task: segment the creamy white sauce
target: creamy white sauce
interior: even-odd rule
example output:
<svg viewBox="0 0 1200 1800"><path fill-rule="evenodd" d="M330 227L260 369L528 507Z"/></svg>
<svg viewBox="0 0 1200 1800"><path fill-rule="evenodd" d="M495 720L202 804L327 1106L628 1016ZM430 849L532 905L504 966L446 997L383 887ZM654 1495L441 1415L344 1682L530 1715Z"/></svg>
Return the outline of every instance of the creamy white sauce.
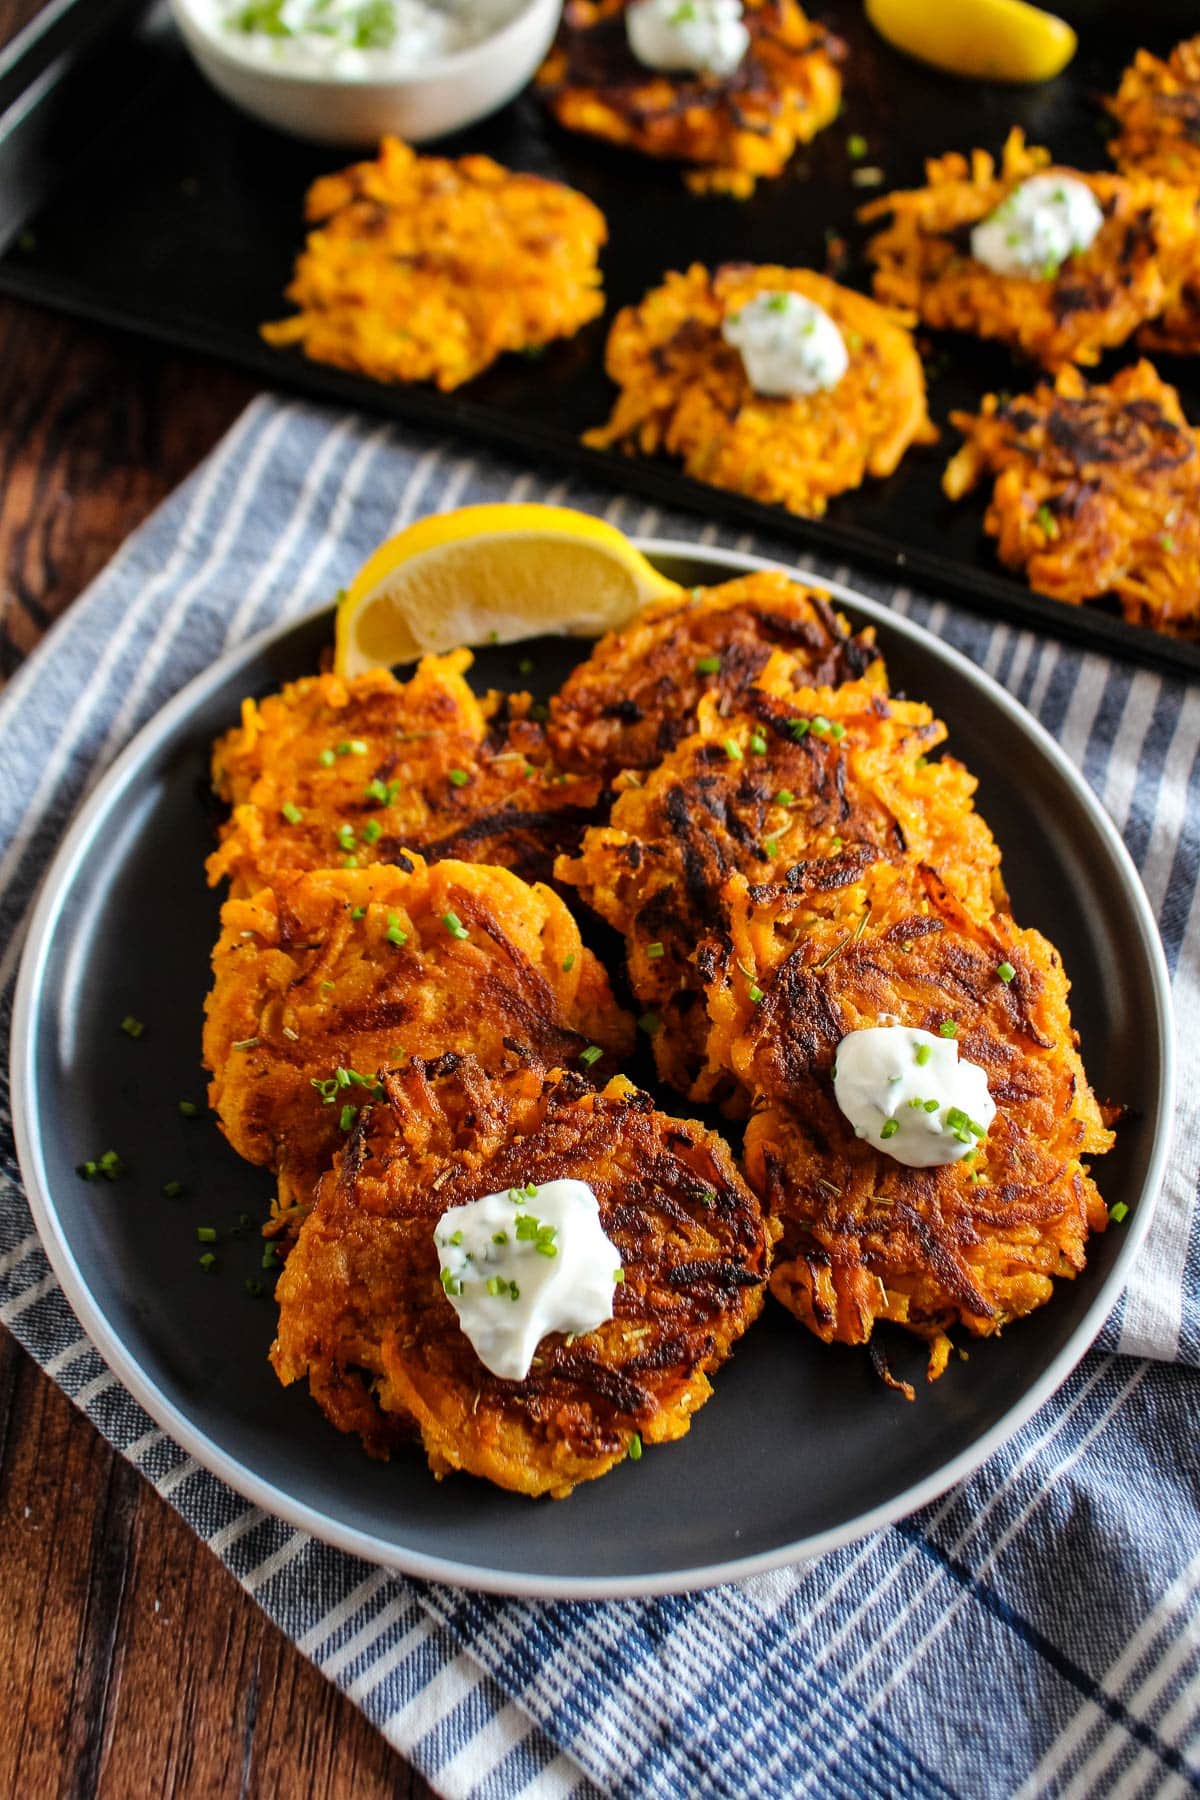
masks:
<svg viewBox="0 0 1200 1800"><path fill-rule="evenodd" d="M187 0L191 11L217 32L227 48L244 60L296 74L325 74L386 80L398 77L486 39L516 15L522 0Z"/></svg>
<svg viewBox="0 0 1200 1800"><path fill-rule="evenodd" d="M973 1152L996 1114L983 1067L960 1057L957 1040L897 1024L855 1030L842 1039L836 1053L833 1084L836 1101L858 1136L906 1166L923 1169L956 1162Z"/></svg>
<svg viewBox="0 0 1200 1800"><path fill-rule="evenodd" d="M850 364L846 344L836 323L821 307L801 295L787 291L762 292L724 320L722 330L723 340L740 351L748 380L756 392L767 397L805 396L835 388Z"/></svg>
<svg viewBox="0 0 1200 1800"><path fill-rule="evenodd" d="M1000 275L1054 277L1068 257L1088 248L1101 228L1104 216L1089 186L1066 175L1047 174L1030 177L1013 190L993 213L973 228L971 235L972 257Z"/></svg>
<svg viewBox="0 0 1200 1800"><path fill-rule="evenodd" d="M712 73L721 76L731 74L740 64L750 44L750 35L743 21L742 0L633 0L625 12L627 38L634 55L645 67L666 72Z"/></svg>
<svg viewBox="0 0 1200 1800"><path fill-rule="evenodd" d="M620 1254L602 1228L596 1196L588 1183L563 1178L538 1186L505 1190L444 1211L434 1230L444 1289L478 1357L494 1375L519 1381L528 1374L538 1343L550 1332L585 1334L613 1317L613 1299L620 1268Z"/></svg>

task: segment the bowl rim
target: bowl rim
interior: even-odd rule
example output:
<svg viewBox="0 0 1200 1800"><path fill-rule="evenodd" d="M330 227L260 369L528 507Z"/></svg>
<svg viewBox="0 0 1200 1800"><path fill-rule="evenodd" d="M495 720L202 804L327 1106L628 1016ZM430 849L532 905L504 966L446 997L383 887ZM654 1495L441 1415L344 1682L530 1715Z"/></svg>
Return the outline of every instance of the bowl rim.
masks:
<svg viewBox="0 0 1200 1800"><path fill-rule="evenodd" d="M1153 1149L1118 1255L1069 1338L1011 1408L976 1440L929 1475L865 1513L795 1542L707 1565L636 1576L559 1576L494 1570L400 1547L297 1500L228 1452L188 1419L140 1365L93 1296L59 1219L41 1157L36 1111L35 1026L43 978L61 903L111 799L151 752L231 670L330 608L323 606L269 628L227 651L182 688L132 739L82 806L46 873L30 923L16 987L10 1062L11 1103L18 1158L33 1219L49 1261L83 1330L115 1374L162 1429L201 1465L249 1501L293 1527L349 1554L405 1575L458 1588L542 1600L609 1600L694 1592L822 1556L916 1511L968 1476L1014 1436L1078 1365L1119 1298L1153 1220L1173 1137L1177 1072L1173 1006L1166 958L1147 895L1117 828L1078 770L1042 725L990 675L927 629L841 581L748 552L638 535L630 540L649 558L675 559L722 569L725 579L760 570L782 570L845 603L864 618L935 654L1023 730L1065 783L1103 840L1143 943L1163 1077L1155 1111Z"/></svg>
<svg viewBox="0 0 1200 1800"><path fill-rule="evenodd" d="M556 10L560 0L519 0L513 15L489 35L468 46L417 66L411 73L383 76L367 72L345 73L317 68L303 72L280 68L238 54L214 23L202 15L194 0L169 0L170 9L186 42L189 29L196 33L210 53L238 72L262 76L267 82L282 87L315 86L334 89L404 90L463 75L483 55L490 60L539 10Z"/></svg>

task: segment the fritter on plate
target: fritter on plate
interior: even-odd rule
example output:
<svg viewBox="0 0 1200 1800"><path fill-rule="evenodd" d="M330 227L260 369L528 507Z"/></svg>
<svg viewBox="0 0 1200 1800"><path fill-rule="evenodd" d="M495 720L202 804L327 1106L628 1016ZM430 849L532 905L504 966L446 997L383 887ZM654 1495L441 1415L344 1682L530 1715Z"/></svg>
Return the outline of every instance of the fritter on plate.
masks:
<svg viewBox="0 0 1200 1800"><path fill-rule="evenodd" d="M951 1325L986 1336L1049 1300L1054 1278L1071 1278L1083 1268L1088 1233L1105 1229L1107 1214L1084 1161L1113 1142L1082 1067L1067 1004L1068 984L1057 952L1036 932L1019 929L1005 913L974 916L927 867L845 855L838 885L830 882L828 864L809 864L770 886L732 877L727 892L731 942L710 988L714 1046L754 1097L744 1150L746 1174L783 1231L773 1264L771 1291L824 1342L867 1343L877 1320L893 1320L930 1342L930 1379L945 1367ZM956 1039L963 1056L984 1068L997 1113L982 1143L968 1159L934 1168L909 1168L855 1134L833 1095L832 1068L839 1043L848 1032L888 1021Z"/></svg>
<svg viewBox="0 0 1200 1800"><path fill-rule="evenodd" d="M995 479L984 522L1006 567L1023 571L1035 591L1075 604L1113 592L1128 620L1176 636L1195 636L1200 628L1200 459L1197 436L1184 415L1176 392L1144 361L1120 371L1109 384L1090 384L1075 370L1062 370L1056 381L1014 398L984 397L980 415L951 415L967 439L946 468L943 485L950 498L960 498L988 476Z"/></svg>
<svg viewBox="0 0 1200 1800"><path fill-rule="evenodd" d="M647 155L696 165L686 178L693 189L748 196L758 178L778 176L797 148L834 119L840 105L841 81L837 66L845 49L831 33L807 19L795 0L745 0L744 22L751 40L744 58L730 74L662 72L642 65L629 46L625 22L626 0L567 0L557 40L536 80L555 117L567 128L630 147Z"/></svg>
<svg viewBox="0 0 1200 1800"><path fill-rule="evenodd" d="M578 1074L518 1068L488 1076L473 1059L451 1055L382 1075L382 1099L363 1114L304 1227L276 1290L281 1312L271 1361L284 1384L303 1378L334 1426L360 1433L368 1450L381 1456L416 1428L437 1477L462 1469L520 1493L562 1496L647 1445L679 1438L711 1393L710 1377L761 1308L770 1241L759 1210L722 1139L695 1122L667 1118L621 1077L596 1094ZM544 1336L525 1380L500 1379L479 1360L442 1286L433 1230L443 1211L493 1192L566 1178L588 1182L598 1199L602 1226L619 1251L623 1278L614 1288L614 1318L583 1336Z"/></svg>
<svg viewBox="0 0 1200 1800"><path fill-rule="evenodd" d="M724 705L735 703L761 672L776 647L788 650L796 672L812 685L832 685L864 675L877 659L871 628L855 634L827 596L778 571L767 570L646 607L628 627L607 634L572 672L550 704L549 742L564 767L595 773L609 780L621 770L650 770L695 728L695 712L703 696L715 693Z"/></svg>
<svg viewBox="0 0 1200 1800"><path fill-rule="evenodd" d="M575 1062L594 1045L606 1053L585 1061L602 1079L631 1045L630 1021L615 1005L604 970L582 943L574 919L551 889L527 885L507 870L447 860L434 865L399 851L399 866L283 875L249 898L231 898L222 909L222 932L213 955L214 985L205 1008L204 1059L212 1075L210 1101L232 1146L248 1161L277 1169L280 1213L306 1205L381 1067L453 1047L496 1067L512 1049L543 1065Z"/></svg>
<svg viewBox="0 0 1200 1800"><path fill-rule="evenodd" d="M425 657L407 683L381 668L347 680L332 674L302 678L261 701L244 701L241 723L216 743L213 762L214 788L233 807L207 868L212 883L229 876L235 893L246 895L285 871L393 862L401 848L419 850L428 860L451 857L510 866L528 880L549 876L555 854L576 845L600 798L600 780L562 773L549 755L543 730L528 715L528 696L476 698L463 676L472 656L462 649L444 657Z"/></svg>
<svg viewBox="0 0 1200 1800"><path fill-rule="evenodd" d="M1178 43L1165 60L1142 48L1123 74L1117 94L1106 102L1119 127L1108 148L1120 171L1133 176L1153 176L1172 184L1200 188L1200 36Z"/></svg>
<svg viewBox="0 0 1200 1800"><path fill-rule="evenodd" d="M1011 131L998 168L987 152L953 153L927 163L928 187L890 194L861 209L860 217L869 221L888 216L890 221L867 246L875 266L874 291L881 301L916 312L927 325L1003 341L1053 370L1070 363L1093 364L1106 348L1120 344L1173 303L1196 266L1195 202L1188 192L1145 177L1050 168L1049 151L1026 146L1020 130ZM1055 174L1088 187L1104 217L1091 245L1042 275L998 274L970 254L971 229L994 212L1025 179L1036 173Z"/></svg>
<svg viewBox="0 0 1200 1800"><path fill-rule="evenodd" d="M606 355L606 369L621 391L608 424L584 436L595 447L678 457L692 478L809 516L821 516L830 497L893 472L910 445L936 437L928 419L923 369L908 328L909 316L889 310L815 272L771 266L728 265L712 272L697 264L684 273L672 272L637 305L622 309L611 328ZM849 357L847 371L833 388L799 396L765 396L753 390L739 350L724 340L722 326L758 294L797 293L824 310L841 332Z"/></svg>
<svg viewBox="0 0 1200 1800"><path fill-rule="evenodd" d="M307 216L312 229L286 294L299 310L289 319L263 327L263 337L276 347L299 345L308 357L385 381L431 381L447 392L476 376L506 351L525 351L574 334L604 309L597 255L608 234L603 216L593 202L566 186L532 174L514 173L482 155L451 159L418 155L396 139L384 138L378 157L317 180L307 196Z"/></svg>
<svg viewBox="0 0 1200 1800"><path fill-rule="evenodd" d="M735 871L758 883L804 882L816 868L840 880L840 857L863 849L932 862L982 918L1004 903L997 846L971 802L976 782L954 758L928 759L947 733L926 705L889 698L879 674L835 688L801 688L785 653L776 653L734 714L725 717L715 695L701 702L696 734L684 740L643 783L620 792L608 826L589 829L578 859L561 858L555 872L625 937L629 976L650 1033L660 1077L697 1099L717 1099L736 1111L743 1098L730 1084L730 1063L710 1055L706 994L729 938L724 884Z"/></svg>

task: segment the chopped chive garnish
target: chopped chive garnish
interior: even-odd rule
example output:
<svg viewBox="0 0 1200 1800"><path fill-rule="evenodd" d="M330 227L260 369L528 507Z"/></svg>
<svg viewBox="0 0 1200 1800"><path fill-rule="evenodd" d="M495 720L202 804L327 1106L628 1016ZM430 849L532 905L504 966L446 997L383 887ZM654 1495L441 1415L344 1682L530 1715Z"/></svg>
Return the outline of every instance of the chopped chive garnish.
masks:
<svg viewBox="0 0 1200 1800"><path fill-rule="evenodd" d="M917 1095L908 1100L907 1105L912 1109L922 1109L925 1103L923 1099Z"/></svg>
<svg viewBox="0 0 1200 1800"><path fill-rule="evenodd" d="M357 922L362 920L365 916L365 906L359 905L352 909L351 916L352 921Z"/></svg>
<svg viewBox="0 0 1200 1800"><path fill-rule="evenodd" d="M199 1257L199 1265L206 1273L211 1272L216 1262L216 1258L213 1252L206 1252Z"/></svg>
<svg viewBox="0 0 1200 1800"><path fill-rule="evenodd" d="M163 1196L169 1199L179 1198L184 1191L183 1183L177 1180L171 1180L163 1184L161 1191Z"/></svg>
<svg viewBox="0 0 1200 1800"><path fill-rule="evenodd" d="M1004 961L997 968L996 973L999 979L1006 984L1011 983L1015 976L1016 971L1013 965L1009 961Z"/></svg>
<svg viewBox="0 0 1200 1800"><path fill-rule="evenodd" d="M443 1289L447 1296L455 1296L461 1294L462 1288L461 1281L449 1270L443 1268L440 1272L440 1278Z"/></svg>
<svg viewBox="0 0 1200 1800"><path fill-rule="evenodd" d="M564 959L561 966L563 972L569 972L574 968L575 960L575 953L569 953Z"/></svg>
<svg viewBox="0 0 1200 1800"><path fill-rule="evenodd" d="M520 1214L515 1222L516 1237L518 1241L534 1241L538 1236L541 1222L531 1214Z"/></svg>
<svg viewBox="0 0 1200 1800"><path fill-rule="evenodd" d="M449 911L442 916L441 921L451 936L457 940L465 940L470 935L455 912Z"/></svg>
<svg viewBox="0 0 1200 1800"><path fill-rule="evenodd" d="M236 1041L232 1044L232 1048L236 1050L253 1048L259 1044L260 1039L256 1036L245 1039Z"/></svg>
<svg viewBox="0 0 1200 1800"><path fill-rule="evenodd" d="M450 781L454 786L459 788L463 787L469 783L470 777L467 771L457 768L453 768L448 773L448 777Z"/></svg>
<svg viewBox="0 0 1200 1800"><path fill-rule="evenodd" d="M492 1237L493 1244L503 1245L508 1242L508 1237L506 1232L502 1230L494 1233Z"/></svg>
<svg viewBox="0 0 1200 1800"><path fill-rule="evenodd" d="M829 728L829 735L836 741L840 741L845 735L845 726L839 721L834 721Z"/></svg>
<svg viewBox="0 0 1200 1800"><path fill-rule="evenodd" d="M698 674L705 675L716 674L721 670L722 660L719 655L710 655L696 660L695 669Z"/></svg>
<svg viewBox="0 0 1200 1800"><path fill-rule="evenodd" d="M1127 1217L1129 1209L1126 1203L1119 1201L1110 1206L1109 1215L1110 1220L1116 1223L1121 1223Z"/></svg>
<svg viewBox="0 0 1200 1800"><path fill-rule="evenodd" d="M335 990L336 984L332 979L325 979L320 984L321 992L331 992Z"/></svg>
<svg viewBox="0 0 1200 1800"><path fill-rule="evenodd" d="M532 674L534 667L534 663L532 659L528 657L522 657L518 664L518 672L524 675Z"/></svg>
<svg viewBox="0 0 1200 1800"><path fill-rule="evenodd" d="M368 746L366 742L360 739L354 739L349 741L348 748L349 753L358 756L364 756L368 754Z"/></svg>
<svg viewBox="0 0 1200 1800"><path fill-rule="evenodd" d="M190 1118L197 1116L199 1109L197 1105L193 1101L187 1100L180 1100L178 1103L178 1110L182 1116Z"/></svg>
<svg viewBox="0 0 1200 1800"><path fill-rule="evenodd" d="M498 1297L507 1288L507 1282L498 1277L494 1276L489 1278L486 1285L488 1294L493 1297Z"/></svg>
<svg viewBox="0 0 1200 1800"><path fill-rule="evenodd" d="M764 735L759 731L754 731L749 738L749 747L754 754L767 754L767 741Z"/></svg>
<svg viewBox="0 0 1200 1800"><path fill-rule="evenodd" d="M372 846L378 841L383 834L383 828L377 819L369 819L363 827L363 839L367 845Z"/></svg>
<svg viewBox="0 0 1200 1800"><path fill-rule="evenodd" d="M343 822L336 830L336 840L340 848L344 850L351 850L355 847L357 840L356 834L353 826L347 822Z"/></svg>
<svg viewBox="0 0 1200 1800"><path fill-rule="evenodd" d="M132 1039L138 1039L144 1034L145 1026L143 1022L132 1015L127 1015L121 1023L121 1030Z"/></svg>
<svg viewBox="0 0 1200 1800"><path fill-rule="evenodd" d="M292 825L297 825L303 820L303 812L293 802L287 801L281 807L281 814L285 821Z"/></svg>
<svg viewBox="0 0 1200 1800"><path fill-rule="evenodd" d="M244 1283L244 1289L247 1295L252 1298L257 1298L261 1296L263 1292L263 1284L256 1279L248 1278Z"/></svg>
<svg viewBox="0 0 1200 1800"><path fill-rule="evenodd" d="M342 1107L339 1117L339 1128L344 1132L348 1132L354 1124L358 1114L358 1108L352 1104L348 1103Z"/></svg>
<svg viewBox="0 0 1200 1800"><path fill-rule="evenodd" d="M740 762L743 758L743 753L740 746L731 736L724 741L724 748L728 757L732 761Z"/></svg>
<svg viewBox="0 0 1200 1800"><path fill-rule="evenodd" d="M931 1099L924 1102L924 1109L926 1113L936 1113L939 1109L939 1102L935 1099Z"/></svg>
<svg viewBox="0 0 1200 1800"><path fill-rule="evenodd" d="M398 915L389 911L387 928L385 934L387 941L398 947L403 946L408 940L408 933L400 926Z"/></svg>
<svg viewBox="0 0 1200 1800"><path fill-rule="evenodd" d="M831 728L830 721L822 715L816 715L811 722L811 727L813 731L819 734L825 734L830 732Z"/></svg>
<svg viewBox="0 0 1200 1800"><path fill-rule="evenodd" d="M811 727L809 720L804 718L797 718L787 721L793 740L799 741L808 733Z"/></svg>
<svg viewBox="0 0 1200 1800"><path fill-rule="evenodd" d="M329 748L325 748L320 754L319 761L322 766L327 768L332 767L336 759L334 751Z"/></svg>
<svg viewBox="0 0 1200 1800"><path fill-rule="evenodd" d="M939 1028L940 1035L944 1038L951 1039L956 1038L958 1030L957 1022L950 1020L944 1020Z"/></svg>
<svg viewBox="0 0 1200 1800"><path fill-rule="evenodd" d="M580 1053L579 1060L588 1066L594 1065L604 1054L603 1049L595 1045L590 1045Z"/></svg>
<svg viewBox="0 0 1200 1800"><path fill-rule="evenodd" d="M774 797L774 803L781 806L788 806L792 804L795 798L794 792L789 789L785 788L778 791Z"/></svg>
<svg viewBox="0 0 1200 1800"><path fill-rule="evenodd" d="M358 855L351 853L342 857L340 861L340 866L344 869L356 869L360 866Z"/></svg>
<svg viewBox="0 0 1200 1800"><path fill-rule="evenodd" d="M264 1270L273 1270L278 1266L279 1262L278 1250L274 1242L269 1242L264 1248L260 1266Z"/></svg>
<svg viewBox="0 0 1200 1800"><path fill-rule="evenodd" d="M764 997L764 991L756 984L752 983L748 990L748 996L752 1004L760 1004Z"/></svg>
<svg viewBox="0 0 1200 1800"><path fill-rule="evenodd" d="M197 1242L206 1243L213 1243L217 1241L217 1233L216 1229L210 1226L197 1226L196 1231Z"/></svg>
<svg viewBox="0 0 1200 1800"><path fill-rule="evenodd" d="M889 1118L884 1121L880 1131L880 1137L883 1141L889 1139L897 1133L899 1129L899 1122L894 1118Z"/></svg>
<svg viewBox="0 0 1200 1800"><path fill-rule="evenodd" d="M770 858L776 858L779 854L779 843L777 839L772 838L765 841L763 848L766 855Z"/></svg>
<svg viewBox="0 0 1200 1800"><path fill-rule="evenodd" d="M399 792L400 783L393 781L386 782L379 778L374 778L367 786L364 796L366 800L382 806L389 806L393 804Z"/></svg>
<svg viewBox="0 0 1200 1800"><path fill-rule="evenodd" d="M618 1267L613 1274L613 1281L615 1285L623 1285L626 1279L623 1267Z"/></svg>
<svg viewBox="0 0 1200 1800"><path fill-rule="evenodd" d="M967 1123L967 1116L961 1108L952 1107L945 1110L946 1127L952 1132L956 1132L964 1128Z"/></svg>
<svg viewBox="0 0 1200 1800"><path fill-rule="evenodd" d="M853 160L862 160L868 154L868 144L866 138L860 134L854 133L847 138L847 153Z"/></svg>
<svg viewBox="0 0 1200 1800"><path fill-rule="evenodd" d="M1037 510L1036 518L1039 526L1045 535L1052 540L1056 539L1059 534L1058 524L1049 506L1044 503Z"/></svg>
<svg viewBox="0 0 1200 1800"><path fill-rule="evenodd" d="M464 1236L463 1230L459 1227L450 1237L448 1241L451 1246L457 1247L462 1244Z"/></svg>
<svg viewBox="0 0 1200 1800"><path fill-rule="evenodd" d="M914 1051L914 1059L917 1065L922 1066L928 1063L932 1054L932 1046L923 1043L917 1045Z"/></svg>
<svg viewBox="0 0 1200 1800"><path fill-rule="evenodd" d="M653 1012L647 1012L640 1016L637 1022L638 1028L647 1035L653 1035L659 1029L660 1021L658 1015Z"/></svg>
<svg viewBox="0 0 1200 1800"><path fill-rule="evenodd" d="M1168 533L1163 533L1160 537L1159 541L1162 548L1169 554L1174 553L1176 546L1174 537Z"/></svg>
<svg viewBox="0 0 1200 1800"><path fill-rule="evenodd" d="M555 1258L558 1254L557 1247L548 1239L539 1237L535 1244L535 1252L549 1258Z"/></svg>
<svg viewBox="0 0 1200 1800"><path fill-rule="evenodd" d="M647 946L646 953L647 958L651 960L661 959L665 954L665 945L660 941L656 941Z"/></svg>
<svg viewBox="0 0 1200 1800"><path fill-rule="evenodd" d="M525 1186L524 1195L528 1198L536 1198L538 1191L537 1184L530 1182Z"/></svg>
<svg viewBox="0 0 1200 1800"><path fill-rule="evenodd" d="M636 1462L641 1459L643 1450L642 1442L639 1434L635 1433L630 1440L628 1452L629 1460Z"/></svg>

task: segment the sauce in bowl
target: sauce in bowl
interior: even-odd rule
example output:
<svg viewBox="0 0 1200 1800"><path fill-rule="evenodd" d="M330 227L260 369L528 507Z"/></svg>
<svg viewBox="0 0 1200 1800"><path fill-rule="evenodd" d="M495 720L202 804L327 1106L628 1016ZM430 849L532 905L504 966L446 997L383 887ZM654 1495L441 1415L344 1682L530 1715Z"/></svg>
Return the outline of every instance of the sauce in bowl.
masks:
<svg viewBox="0 0 1200 1800"><path fill-rule="evenodd" d="M480 43L509 23L521 9L522 0L188 0L189 9L237 58L280 73L380 81L401 78Z"/></svg>

